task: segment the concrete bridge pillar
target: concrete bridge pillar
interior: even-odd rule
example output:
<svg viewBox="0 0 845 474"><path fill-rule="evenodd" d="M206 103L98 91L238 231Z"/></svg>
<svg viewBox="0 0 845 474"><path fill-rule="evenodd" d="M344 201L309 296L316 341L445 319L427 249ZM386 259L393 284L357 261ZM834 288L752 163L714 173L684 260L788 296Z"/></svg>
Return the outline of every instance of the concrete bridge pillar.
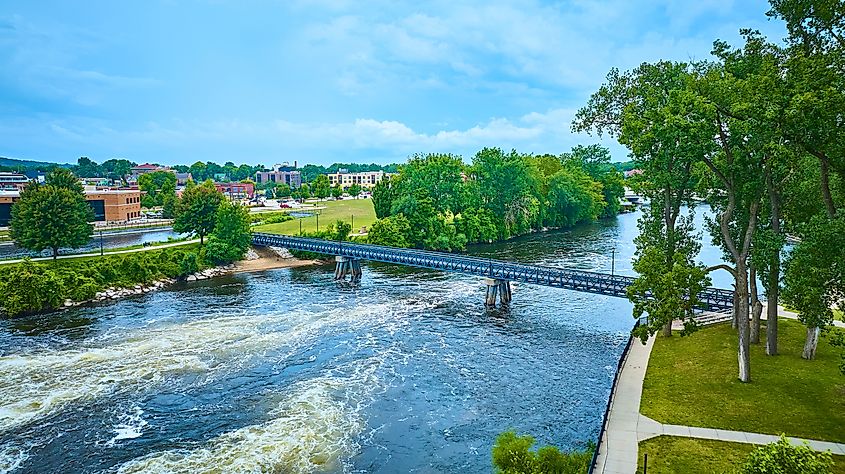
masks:
<svg viewBox="0 0 845 474"><path fill-rule="evenodd" d="M362 272L359 259L350 257L336 256L336 261L335 280L346 280L346 276L349 275L351 284L360 282L362 276Z"/></svg>
<svg viewBox="0 0 845 474"><path fill-rule="evenodd" d="M488 307L495 307L496 305L497 295L501 305L506 306L511 302L512 296L510 281L499 279L486 278L485 281L487 285L486 301L485 302Z"/></svg>

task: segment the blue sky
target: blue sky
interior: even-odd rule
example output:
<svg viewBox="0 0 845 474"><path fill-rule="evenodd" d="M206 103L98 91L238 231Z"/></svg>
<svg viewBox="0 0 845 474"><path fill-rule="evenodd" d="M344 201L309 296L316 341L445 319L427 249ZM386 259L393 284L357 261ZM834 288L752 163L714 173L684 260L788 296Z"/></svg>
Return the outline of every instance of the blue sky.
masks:
<svg viewBox="0 0 845 474"><path fill-rule="evenodd" d="M400 162L412 153L451 152L469 158L484 145L535 153L562 153L579 143L595 143L597 138L569 133L573 114L602 82L610 67L629 69L645 61L707 59L714 39L721 38L738 45L740 27L757 28L776 41L786 35L782 23L766 19L767 2L757 0L563 1L442 1L420 2L321 0L234 0L54 1L5 1L0 7L0 156L70 163L85 155L99 162L114 157L171 164L201 161L264 163ZM627 158L624 148L606 139L617 161Z"/></svg>

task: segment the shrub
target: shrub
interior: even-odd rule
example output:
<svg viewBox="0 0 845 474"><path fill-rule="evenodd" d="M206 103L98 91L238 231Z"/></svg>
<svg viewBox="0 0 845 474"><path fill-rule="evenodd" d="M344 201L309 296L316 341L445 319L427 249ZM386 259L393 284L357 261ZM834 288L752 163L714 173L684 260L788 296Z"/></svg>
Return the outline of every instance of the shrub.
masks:
<svg viewBox="0 0 845 474"><path fill-rule="evenodd" d="M183 277L187 276L194 273L198 272L200 267L199 262L199 256L194 252L190 252L185 254L180 264L180 270L178 276Z"/></svg>
<svg viewBox="0 0 845 474"><path fill-rule="evenodd" d="M782 434L778 441L758 448L750 453L740 472L744 474L828 474L832 472L833 461L830 452L819 452L815 451L807 445L792 445Z"/></svg>
<svg viewBox="0 0 845 474"><path fill-rule="evenodd" d="M536 451L531 450L536 441L530 435L520 436L513 431L507 431L499 435L492 449L493 462L496 472L507 474L539 474L543 473L582 474L588 472L595 446L592 442L584 450L576 450L568 453L563 452L552 446L545 446Z"/></svg>
<svg viewBox="0 0 845 474"><path fill-rule="evenodd" d="M22 263L12 266L0 280L0 304L7 315L12 316L31 313L58 308L64 303L65 293L61 280L56 273L45 266L37 264L26 258Z"/></svg>

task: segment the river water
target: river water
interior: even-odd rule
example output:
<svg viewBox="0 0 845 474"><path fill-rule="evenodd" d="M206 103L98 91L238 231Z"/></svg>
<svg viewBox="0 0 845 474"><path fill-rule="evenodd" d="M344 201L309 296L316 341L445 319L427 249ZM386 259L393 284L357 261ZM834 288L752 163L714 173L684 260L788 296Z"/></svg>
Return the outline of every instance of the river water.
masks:
<svg viewBox="0 0 845 474"><path fill-rule="evenodd" d="M170 239L178 238L182 235L169 229L131 231L119 233L104 234L102 239L103 249L109 249L126 247L148 243L164 242ZM27 256L48 256L53 255L49 249L39 253L32 252L19 248L10 242L2 242L0 246L0 259ZM99 250L101 243L99 235L95 232L90 242L84 246L77 249L60 249L60 254L86 253Z"/></svg>
<svg viewBox="0 0 845 474"><path fill-rule="evenodd" d="M510 428L533 434L539 441L573 449L597 437L615 368L634 320L627 300L529 285L516 285L510 310L485 310L483 282L477 278L381 264L365 264L362 283L356 289L334 283L332 267L285 269L222 277L183 285L109 304L79 308L54 314L0 322L0 471L29 472L462 472L491 472L490 449L498 433ZM630 274L637 213L567 231L536 234L505 243L472 248L473 254L570 268L609 271L614 249L616 273ZM707 246L704 260L718 260L719 252Z"/></svg>

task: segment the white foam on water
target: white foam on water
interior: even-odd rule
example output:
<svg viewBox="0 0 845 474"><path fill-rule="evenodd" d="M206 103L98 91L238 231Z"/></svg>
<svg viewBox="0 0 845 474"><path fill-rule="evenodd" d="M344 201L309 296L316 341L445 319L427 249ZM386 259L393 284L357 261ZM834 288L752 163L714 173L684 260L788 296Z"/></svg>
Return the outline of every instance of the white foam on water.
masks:
<svg viewBox="0 0 845 474"><path fill-rule="evenodd" d="M352 376L338 376L326 375L293 384L275 410L269 413L270 420L260 424L251 425L223 434L198 448L154 453L128 462L118 468L117 472L121 474L152 473L242 473L269 472L306 473L346 469L345 461L359 450L358 438L367 426L362 412L372 401L374 394L386 385L375 375L383 359L370 358L356 363Z"/></svg>
<svg viewBox="0 0 845 474"><path fill-rule="evenodd" d="M121 416L122 422L114 426L115 436L104 444L109 447L114 446L117 441L128 439L134 439L140 437L143 432L143 428L149 424L143 418L144 411L138 406L133 406L131 411Z"/></svg>
<svg viewBox="0 0 845 474"><path fill-rule="evenodd" d="M5 445L0 448L0 474L10 473L18 468L30 457L28 449L22 449L19 447L11 445Z"/></svg>
<svg viewBox="0 0 845 474"><path fill-rule="evenodd" d="M0 357L0 431L5 431L57 413L71 404L90 401L122 391L147 389L185 373L197 373L203 376L197 383L209 382L248 365L270 350L281 352L281 358L289 357L304 345L314 341L330 327L352 328L375 324L379 320L389 317L396 307L394 303L335 308L313 312L301 311L280 315L251 315L216 317L181 323L172 323L128 330L123 339L110 340L101 347L86 347L67 350L50 350ZM278 329L280 323L286 327Z"/></svg>

